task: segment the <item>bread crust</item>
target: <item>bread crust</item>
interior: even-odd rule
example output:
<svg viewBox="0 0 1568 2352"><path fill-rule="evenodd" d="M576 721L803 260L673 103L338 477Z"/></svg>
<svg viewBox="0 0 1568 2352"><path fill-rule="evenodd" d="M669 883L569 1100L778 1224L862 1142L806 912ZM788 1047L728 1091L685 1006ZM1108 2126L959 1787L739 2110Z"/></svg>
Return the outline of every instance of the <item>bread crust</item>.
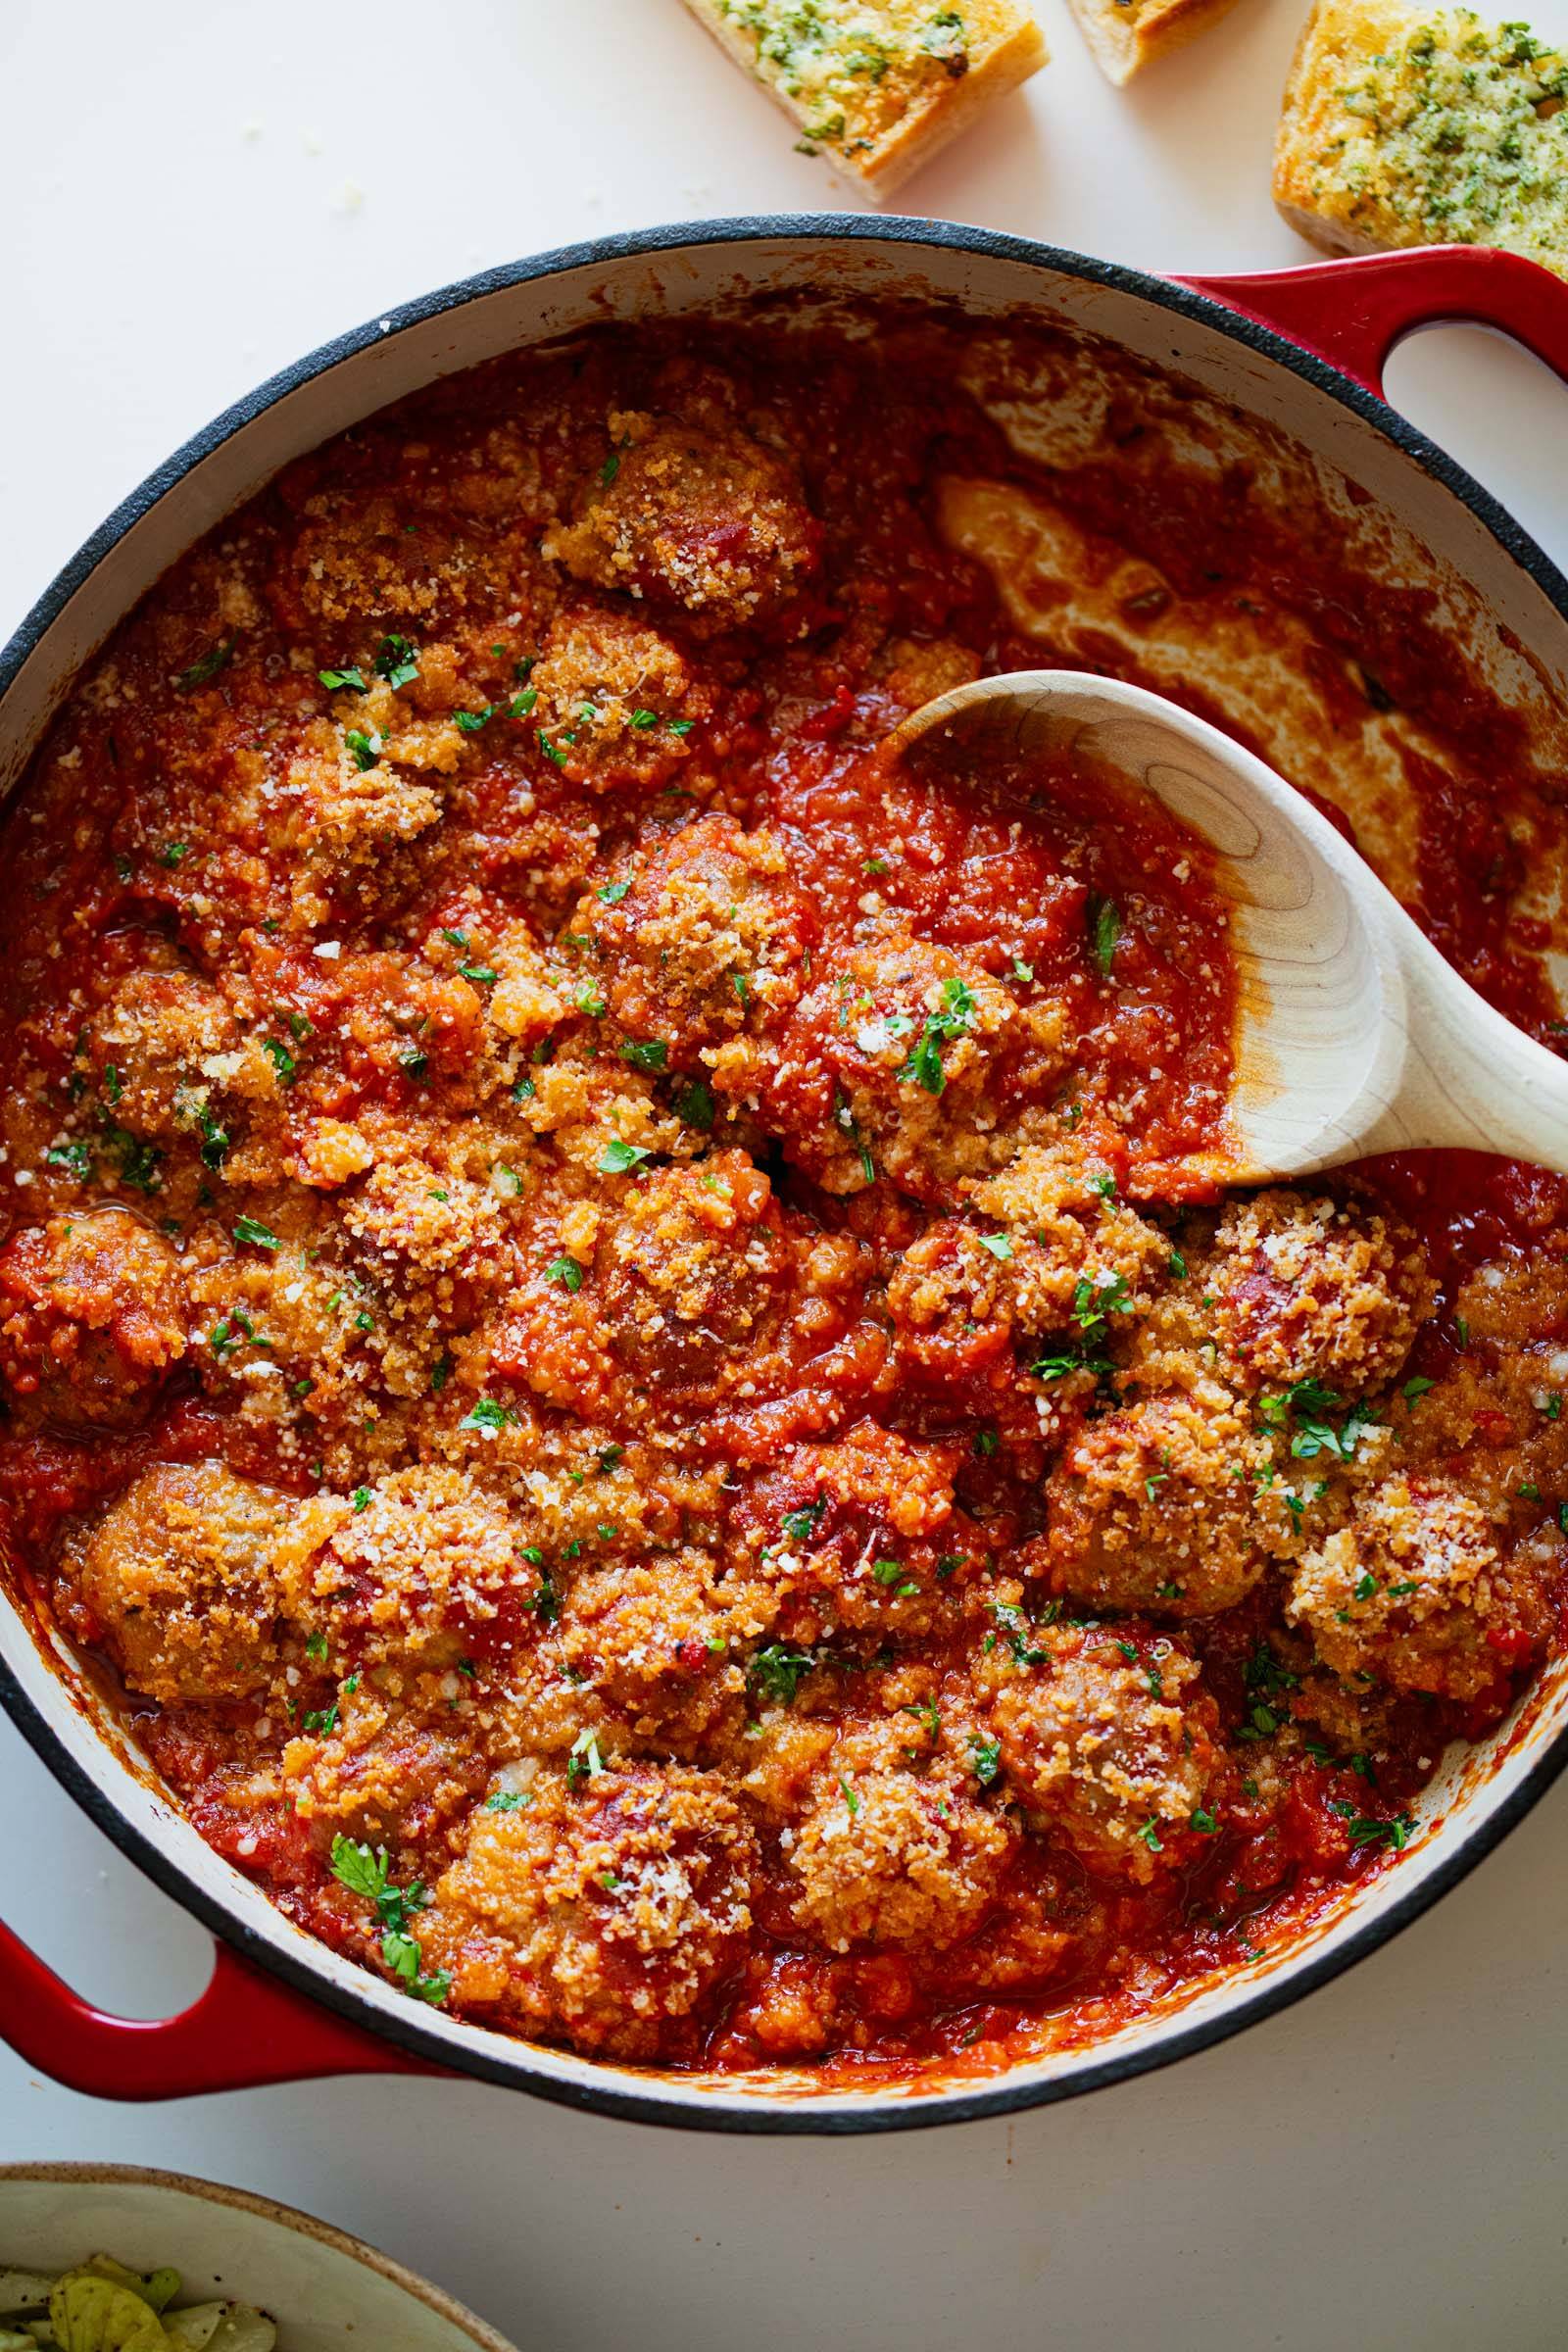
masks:
<svg viewBox="0 0 1568 2352"><path fill-rule="evenodd" d="M978 24L966 71L938 84L927 96L914 100L903 117L858 154L843 153L829 138L816 142L835 170L879 200L892 192L994 102L1009 93L1049 61L1049 51L1037 24L1004 0L972 0L965 16ZM808 133L808 111L758 71L756 44L748 30L723 14L716 0L685 0L688 9L745 73L768 93L803 132ZM1192 6L1195 0L1175 0L1178 7Z"/></svg>
<svg viewBox="0 0 1568 2352"><path fill-rule="evenodd" d="M1096 61L1113 85L1120 86L1156 58L1187 44L1229 12L1238 0L1154 0L1141 10L1123 0L1071 0L1072 9Z"/></svg>

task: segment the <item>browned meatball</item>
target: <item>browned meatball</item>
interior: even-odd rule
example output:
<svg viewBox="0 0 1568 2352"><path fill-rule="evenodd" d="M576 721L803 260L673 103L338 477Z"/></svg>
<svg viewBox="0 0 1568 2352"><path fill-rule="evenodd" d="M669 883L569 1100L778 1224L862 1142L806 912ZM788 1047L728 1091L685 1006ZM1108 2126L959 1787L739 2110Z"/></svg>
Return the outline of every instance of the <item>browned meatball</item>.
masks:
<svg viewBox="0 0 1568 2352"><path fill-rule="evenodd" d="M428 1466L401 1470L359 1492L350 1502L326 1497L306 1507L301 1524L318 1544L307 1581L310 1607L349 1664L399 1662L421 1672L441 1674L477 1661L502 1667L518 1643L536 1578L520 1557L522 1539L509 1512L459 1471Z"/></svg>
<svg viewBox="0 0 1568 2352"><path fill-rule="evenodd" d="M1189 1861L1215 1826L1208 1812L1218 1763L1216 1707L1198 1690L1199 1666L1186 1650L1167 1637L1099 1629L1052 1628L1031 1638L1030 1652L1045 1651L1043 1662L1016 1659L1001 1645L982 1663L981 1680L1008 1794L1026 1806L1045 1834L1065 1843L1095 1870L1146 1883Z"/></svg>
<svg viewBox="0 0 1568 2352"><path fill-rule="evenodd" d="M546 536L543 552L584 582L627 592L655 606L677 610L704 630L749 627L774 618L817 568L820 534L786 465L745 433L713 414L699 424L634 411L610 412L606 454L579 496L575 519Z"/></svg>
<svg viewBox="0 0 1568 2352"><path fill-rule="evenodd" d="M831 1750L787 1848L795 1923L813 1941L836 1953L866 1945L945 1950L975 1932L992 1905L1017 1842L1016 1834L974 1794L974 1785L952 1771L918 1771L898 1761L890 1740L874 1730L841 1740Z"/></svg>
<svg viewBox="0 0 1568 2352"><path fill-rule="evenodd" d="M1028 1146L1002 1172L972 1187L972 1200L986 1224L1000 1227L1009 1246L1002 1263L1015 1323L1030 1335L1058 1331L1096 1312L1114 1326L1120 1317L1147 1311L1152 1295L1162 1286L1171 1263L1171 1247L1164 1234L1121 1200L1114 1177L1100 1155L1072 1134L1047 1146Z"/></svg>
<svg viewBox="0 0 1568 2352"><path fill-rule="evenodd" d="M222 1119L216 1099L222 1085L205 1065L237 1056L241 1042L226 1001L207 980L177 968L151 968L130 973L91 1020L86 1041L98 1092L116 1123L139 1135L168 1140L183 1132L203 1137L203 1113L218 1127ZM257 1080L265 1089L269 1076L264 1062Z"/></svg>
<svg viewBox="0 0 1568 2352"><path fill-rule="evenodd" d="M162 1466L135 1481L86 1538L75 1560L78 1589L127 1685L165 1704L248 1697L265 1690L280 1670L297 1595L295 1549L304 1541L295 1524L299 1506L293 1497L209 1464Z"/></svg>
<svg viewBox="0 0 1568 2352"><path fill-rule="evenodd" d="M594 1306L615 1358L637 1379L681 1408L733 1395L761 1398L788 1377L795 1355L812 1352L843 1330L855 1292L857 1253L852 1245L793 1230L774 1198L768 1178L741 1151L714 1152L694 1166L664 1168L616 1192L616 1221L600 1235L594 1256Z"/></svg>
<svg viewBox="0 0 1568 2352"><path fill-rule="evenodd" d="M806 900L788 881L788 857L783 843L765 831L748 835L728 815L707 814L680 830L642 867L621 878L631 885L619 899L597 894L581 903L572 919L572 936L594 935L600 947L596 980L616 1021L656 1068L662 1045L670 1063L690 1062L701 1048L717 1046L747 1030L765 1030L799 995L818 924Z"/></svg>
<svg viewBox="0 0 1568 2352"><path fill-rule="evenodd" d="M1293 1577L1287 1613L1307 1630L1324 1664L1348 1679L1369 1678L1397 1690L1472 1700L1503 1681L1519 1620L1491 1521L1475 1500L1439 1477L1395 1475L1360 1495L1349 1523L1301 1559Z"/></svg>
<svg viewBox="0 0 1568 2352"><path fill-rule="evenodd" d="M0 1251L0 1372L11 1395L71 1425L124 1426L138 1419L164 1376L186 1350L185 1308L179 1267L170 1243L128 1212L112 1208L62 1218L13 1234Z"/></svg>
<svg viewBox="0 0 1568 2352"><path fill-rule="evenodd" d="M1204 1312L1228 1372L1249 1387L1314 1383L1351 1399L1385 1384L1400 1370L1419 1324L1430 1315L1436 1293L1421 1245L1400 1219L1356 1200L1342 1202L1280 1189L1231 1202L1219 1224L1211 1259L1203 1268Z"/></svg>
<svg viewBox="0 0 1568 2352"><path fill-rule="evenodd" d="M982 1574L987 1552L980 1529L955 1501L954 1479L964 1449L956 1444L918 1444L865 1421L836 1444L799 1446L778 1467L767 1470L737 1497L730 1520L736 1563L771 1594L777 1633L788 1642L813 1643L834 1634L917 1637L956 1623L960 1598Z"/></svg>
<svg viewBox="0 0 1568 2352"><path fill-rule="evenodd" d="M455 2003L527 2034L567 2035L580 2050L644 2061L675 2048L744 1951L757 1860L755 1838L741 1808L714 1778L680 1767L636 1766L596 1771L597 1749L589 1749L570 1777L543 1769L474 1813L466 1854L440 1880L419 1928L425 1968L451 1971Z"/></svg>
<svg viewBox="0 0 1568 2352"><path fill-rule="evenodd" d="M1064 1069L1062 1007L1048 1002L1021 1006L1005 985L945 947L891 929L830 968L813 970L812 985L786 1020L761 1068L758 1049L731 1048L709 1057L722 1092L752 1097L772 1081L759 1115L783 1137L787 1153L830 1193L862 1191L879 1173L917 1198L952 1205L961 1185L1010 1161L1017 1148L1016 1124L1005 1115L1009 1100L1039 1099Z"/></svg>
<svg viewBox="0 0 1568 2352"><path fill-rule="evenodd" d="M366 1682L356 1680L352 1691L344 1685L327 1712L333 1728L293 1739L283 1750L282 1769L287 1793L297 1817L314 1825L324 1847L339 1834L368 1844L422 1848L469 1806L488 1781L488 1767L467 1724L456 1717L430 1721L385 1702Z"/></svg>
<svg viewBox="0 0 1568 2352"><path fill-rule="evenodd" d="M734 1591L716 1583L712 1563L702 1551L689 1550L575 1575L563 1604L559 1640L572 1675L624 1717L633 1739L656 1740L682 1753L738 1726L747 1692L742 1658L750 1628L744 1586Z"/></svg>
<svg viewBox="0 0 1568 2352"><path fill-rule="evenodd" d="M712 698L695 685L685 657L668 639L628 614L600 606L581 605L556 616L529 680L537 699L532 717L568 780L601 790L621 784L647 789L666 783L689 756L691 727L708 711Z"/></svg>
<svg viewBox="0 0 1568 2352"><path fill-rule="evenodd" d="M1272 1441L1218 1383L1199 1375L1188 1390L1156 1394L1086 1424L1058 1461L1047 1487L1046 1575L1053 1590L1094 1607L1202 1616L1233 1606L1252 1589L1272 1560L1288 1555L1298 1543L1293 1503L1305 1504L1278 1464Z"/></svg>

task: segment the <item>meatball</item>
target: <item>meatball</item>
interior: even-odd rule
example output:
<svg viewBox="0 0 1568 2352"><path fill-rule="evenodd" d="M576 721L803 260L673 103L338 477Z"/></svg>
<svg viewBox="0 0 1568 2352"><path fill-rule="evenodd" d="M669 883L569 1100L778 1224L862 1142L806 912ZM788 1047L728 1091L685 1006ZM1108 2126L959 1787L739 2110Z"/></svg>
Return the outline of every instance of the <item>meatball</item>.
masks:
<svg viewBox="0 0 1568 2352"><path fill-rule="evenodd" d="M1475 1500L1439 1478L1393 1476L1360 1494L1349 1523L1301 1559L1292 1579L1287 1615L1307 1630L1323 1663L1343 1677L1374 1680L1397 1690L1469 1701L1496 1690L1516 1649L1517 1615L1492 1524Z"/></svg>
<svg viewBox="0 0 1568 2352"><path fill-rule="evenodd" d="M176 968L137 970L124 979L88 1024L86 1047L95 1071L97 1088L116 1124L138 1135L168 1140L181 1133L193 1133L213 1144L203 1119L220 1124L214 1102L215 1091L240 1076L259 1093L271 1092L271 1074L264 1059L256 1069L248 1066L229 1007L220 993L200 977Z"/></svg>
<svg viewBox="0 0 1568 2352"><path fill-rule="evenodd" d="M584 1572L574 1578L563 1609L558 1640L572 1675L621 1713L635 1739L656 1740L682 1752L738 1726L744 1706L747 1680L739 1658L741 1644L752 1625L744 1586L733 1591L715 1583L712 1563L703 1552L689 1548L677 1554Z"/></svg>
<svg viewBox="0 0 1568 2352"><path fill-rule="evenodd" d="M1088 1423L1060 1457L1048 1484L1044 1568L1052 1590L1098 1609L1168 1611L1179 1616L1206 1615L1231 1607L1252 1589L1272 1560L1287 1556L1298 1544L1293 1503L1305 1506L1279 1469L1271 1439L1254 1426L1230 1393L1217 1382L1198 1374L1188 1390L1155 1394Z"/></svg>
<svg viewBox="0 0 1568 2352"><path fill-rule="evenodd" d="M800 1446L736 1499L730 1526L738 1565L771 1594L776 1632L786 1642L813 1643L841 1632L874 1637L928 1635L956 1618L960 1597L983 1573L987 1550L979 1528L954 1500L954 1479L964 1450L958 1444L919 1444L866 1421L836 1444Z"/></svg>
<svg viewBox="0 0 1568 2352"><path fill-rule="evenodd" d="M1062 1008L1049 1003L1021 1007L1005 985L940 945L893 931L847 956L840 967L815 973L810 989L780 1028L772 1101L762 1100L758 1115L783 1136L786 1152L830 1193L862 1191L880 1173L916 1198L951 1205L963 1180L982 1175L1014 1156L1017 1138L1006 1104L1050 1090L1064 1067ZM710 1056L716 1085L726 1094L756 1094L760 1081L756 1054L730 1048Z"/></svg>
<svg viewBox="0 0 1568 2352"><path fill-rule="evenodd" d="M417 1466L395 1472L357 1494L351 1503L323 1497L301 1516L318 1540L308 1584L311 1604L352 1665L398 1662L419 1672L440 1674L476 1661L504 1666L531 1610L536 1574L520 1557L521 1538L508 1511L457 1470Z"/></svg>
<svg viewBox="0 0 1568 2352"><path fill-rule="evenodd" d="M488 1781L488 1769L467 1728L456 1721L429 1721L386 1703L363 1683L332 1705L332 1729L290 1740L281 1757L285 1791L297 1818L312 1825L326 1848L338 1834L368 1844L422 1849L468 1807Z"/></svg>
<svg viewBox="0 0 1568 2352"><path fill-rule="evenodd" d="M1009 1247L1002 1261L1013 1319L1021 1330L1034 1335L1063 1329L1094 1309L1105 1314L1144 1312L1170 1266L1171 1250L1166 1237L1120 1199L1114 1175L1100 1156L1072 1135L1047 1146L1028 1146L1000 1173L969 1188L975 1209L1002 1228Z"/></svg>
<svg viewBox="0 0 1568 2352"><path fill-rule="evenodd" d="M930 1951L946 1949L974 1933L992 1906L1017 1842L1015 1834L954 1774L918 1772L894 1763L883 1737L873 1732L841 1740L833 1749L787 1849L795 1922L800 1932L832 1952L845 1953L857 1945L891 1946Z"/></svg>
<svg viewBox="0 0 1568 2352"><path fill-rule="evenodd" d="M122 1428L137 1421L166 1373L185 1350L184 1303L178 1263L169 1243L127 1212L113 1208L63 1218L14 1233L0 1251L0 1372L11 1395L64 1423Z"/></svg>
<svg viewBox="0 0 1568 2352"><path fill-rule="evenodd" d="M1004 1261L987 1245L989 1238L956 1217L938 1217L900 1257L887 1283L886 1303L895 1328L899 1365L918 1373L924 1384L959 1387L978 1378L990 1388L1004 1385L1011 1379L1014 1296Z"/></svg>
<svg viewBox="0 0 1568 2352"><path fill-rule="evenodd" d="M204 1386L256 1420L289 1420L302 1410L315 1421L360 1423L373 1406L389 1355L395 1377L406 1370L379 1296L363 1277L326 1258L315 1245L286 1244L273 1250L252 1249L212 1258L190 1274L191 1299L199 1314L193 1353ZM416 1374L419 1391L427 1385L428 1371L421 1360Z"/></svg>
<svg viewBox="0 0 1568 2352"><path fill-rule="evenodd" d="M1217 1710L1212 1699L1197 1690L1199 1666L1188 1652L1166 1637L1054 1627L1036 1639L1046 1649L1044 1663L1016 1662L999 1648L984 1662L981 1687L989 1689L989 1717L1009 1794L1027 1807L1047 1836L1059 1839L1096 1871L1145 1883L1191 1860L1214 1826L1208 1807L1218 1766Z"/></svg>
<svg viewBox="0 0 1568 2352"><path fill-rule="evenodd" d="M689 755L688 735L694 719L707 713L710 698L694 684L685 657L669 640L624 612L598 606L579 606L556 616L529 679L537 698L532 719L569 781L600 791L620 784L648 790L666 784Z"/></svg>
<svg viewBox="0 0 1568 2352"><path fill-rule="evenodd" d="M215 1463L163 1466L142 1476L118 1499L81 1544L74 1567L81 1598L103 1629L106 1644L128 1687L166 1704L246 1698L265 1690L281 1669L294 1608L297 1500L283 1493L237 1477Z"/></svg>
<svg viewBox="0 0 1568 2352"><path fill-rule="evenodd" d="M740 1807L714 1779L687 1768L641 1765L595 1772L592 1747L576 1780L543 1768L473 1815L466 1852L440 1880L419 1928L424 1967L451 1972L455 2004L525 2034L563 2035L589 2053L646 2062L686 2042L715 1989L744 1955L757 1859L754 1835Z"/></svg>
<svg viewBox="0 0 1568 2352"><path fill-rule="evenodd" d="M543 553L584 583L625 591L659 608L677 611L704 632L751 627L774 618L799 593L817 566L821 534L784 462L715 414L699 423L634 411L610 412L607 453L577 498L575 517L544 538Z"/></svg>
<svg viewBox="0 0 1568 2352"><path fill-rule="evenodd" d="M1358 1396L1391 1381L1402 1366L1418 1326L1430 1315L1437 1292L1420 1243L1399 1219L1355 1200L1345 1202L1278 1189L1231 1203L1220 1222L1203 1281L1211 1335L1231 1375L1249 1388L1315 1382L1338 1396Z"/></svg>
<svg viewBox="0 0 1568 2352"><path fill-rule="evenodd" d="M809 906L788 881L788 857L783 843L765 830L748 835L727 815L707 814L680 830L631 880L619 901L595 896L583 902L572 918L573 935L594 934L600 945L599 986L620 1027L662 1066L658 1045L677 1063L743 1031L764 1031L799 996L818 927Z"/></svg>
<svg viewBox="0 0 1568 2352"><path fill-rule="evenodd" d="M501 1200L493 1189L440 1163L414 1155L378 1161L344 1203L342 1220L362 1247L366 1261L377 1275L417 1287L433 1278L482 1279L493 1272L504 1221Z"/></svg>
<svg viewBox="0 0 1568 2352"><path fill-rule="evenodd" d="M768 1394L791 1369L791 1320L815 1273L815 1305L797 1336L802 1356L843 1330L858 1258L853 1248L793 1233L774 1199L768 1179L741 1151L714 1152L694 1166L663 1168L618 1193L619 1217L598 1240L594 1261L596 1311L614 1356L631 1374L682 1410L738 1393L751 1399Z"/></svg>

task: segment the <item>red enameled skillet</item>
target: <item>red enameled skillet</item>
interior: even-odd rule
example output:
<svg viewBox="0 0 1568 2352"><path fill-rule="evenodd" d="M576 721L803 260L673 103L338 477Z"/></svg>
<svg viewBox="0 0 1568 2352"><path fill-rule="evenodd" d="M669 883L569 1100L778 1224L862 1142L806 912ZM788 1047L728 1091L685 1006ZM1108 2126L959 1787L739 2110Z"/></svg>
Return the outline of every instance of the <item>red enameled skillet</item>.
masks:
<svg viewBox="0 0 1568 2352"><path fill-rule="evenodd" d="M13 783L74 673L172 560L284 464L388 403L456 369L601 319L701 312L807 293L845 314L892 300L960 308L980 320L1017 312L1080 327L1181 376L1332 466L1452 577L1521 656L1539 691L1568 710L1568 581L1489 495L1382 401L1380 371L1395 341L1420 324L1466 318L1505 330L1568 377L1568 286L1515 256L1455 247L1316 265L1270 275L1170 281L976 228L915 220L814 216L723 221L609 239L486 273L399 308L303 360L237 405L175 454L114 514L49 588L0 659L0 787ZM417 2005L304 1936L209 1847L132 1765L0 1591L0 1702L62 1783L116 1843L218 1936L215 1977L195 2006L165 2022L128 2022L88 2008L0 1925L0 2031L32 2066L96 2096L148 2099L345 2072L455 2070L630 2119L730 2131L849 2132L970 2119L1069 2096L1174 2060L1261 2019L1362 1957L1434 1902L1517 1822L1568 1761L1568 1668L1549 1670L1501 1732L1438 1777L1411 1850L1296 1942L1089 2045L986 2078L821 2091L805 2071L748 2078L653 2075L527 2045Z"/></svg>

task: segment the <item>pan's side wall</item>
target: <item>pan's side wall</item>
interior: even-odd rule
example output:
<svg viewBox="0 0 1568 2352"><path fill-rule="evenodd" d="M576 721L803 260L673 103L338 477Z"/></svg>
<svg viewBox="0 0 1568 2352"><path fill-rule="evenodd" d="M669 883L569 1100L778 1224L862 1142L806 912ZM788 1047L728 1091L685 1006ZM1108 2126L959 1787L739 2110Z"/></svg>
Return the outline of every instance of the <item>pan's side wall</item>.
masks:
<svg viewBox="0 0 1568 2352"><path fill-rule="evenodd" d="M933 301L981 320L1011 315L1117 342L1143 362L1183 374L1243 430L1260 423L1295 445L1357 537L1367 510L1342 491L1345 478L1374 503L1375 535L1391 576L1432 583L1472 654L1480 649L1497 687L1545 739L1568 704L1568 627L1545 589L1446 484L1364 416L1219 325L1003 240L922 227L815 221L756 235L716 234L669 249L598 253L485 280L390 316L244 403L127 502L33 615L0 667L0 790L14 784L75 671L174 559L289 461L403 395L520 345L569 334L601 321L807 299L853 329L869 302ZM1563 1675L1542 1688L1495 1752L1477 1750L1431 1796L1430 1821L1463 1803L1464 1821L1428 1837L1298 1952L1284 1950L1087 2050L1062 2050L995 2083L815 2097L807 2076L749 2081L650 2078L529 2047L420 2009L304 1936L210 1850L162 1795L114 1753L17 1608L0 1592L0 1696L9 1690L22 1726L69 1787L140 1865L204 1920L328 2002L432 2056L575 2103L720 2128L865 2129L1062 2096L1196 2047L1329 1975L1418 1911L1525 1809L1560 1763Z"/></svg>

